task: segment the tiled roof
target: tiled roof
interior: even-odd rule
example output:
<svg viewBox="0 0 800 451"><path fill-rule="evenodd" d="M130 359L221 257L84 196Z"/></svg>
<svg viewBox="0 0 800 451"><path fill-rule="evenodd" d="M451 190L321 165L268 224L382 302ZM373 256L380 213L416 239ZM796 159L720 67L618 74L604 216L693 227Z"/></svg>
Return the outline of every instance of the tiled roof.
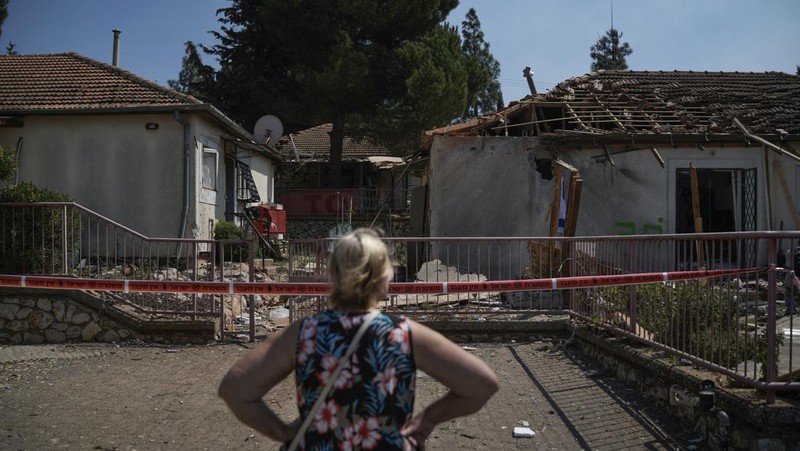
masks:
<svg viewBox="0 0 800 451"><path fill-rule="evenodd" d="M732 122L736 117L753 132L774 134L778 128L790 133L800 133L800 77L777 72L755 73L725 72L648 72L601 71L561 82L544 96L545 101L566 101L575 111L574 117L600 115L611 120L612 127L600 127L600 130L691 133L699 131L704 125L706 130L714 132L729 132L738 131Z"/></svg>
<svg viewBox="0 0 800 451"><path fill-rule="evenodd" d="M0 55L0 112L34 114L38 112L45 113L68 111L140 109L150 107L166 107L180 105L202 105L198 99L151 82L122 69L75 53L38 55Z"/></svg>
<svg viewBox="0 0 800 451"><path fill-rule="evenodd" d="M330 133L333 125L329 123L320 125L292 134L290 139L288 135L283 137L280 142L281 146L281 152L287 160L296 159L295 153L292 145L293 141L300 159L319 160L329 161L330 145ZM392 153L384 147L375 144L366 138L358 140L345 136L343 143L342 161L362 161L371 156L388 156Z"/></svg>
<svg viewBox="0 0 800 451"><path fill-rule="evenodd" d="M547 93L527 97L503 110L466 123L431 131L426 134L477 134L546 135L579 133L583 135L624 134L672 134L743 133L732 121L735 117L753 133L773 135L784 134L800 134L800 76L776 72L757 73L676 71L672 72L628 71L598 71L563 81Z"/></svg>

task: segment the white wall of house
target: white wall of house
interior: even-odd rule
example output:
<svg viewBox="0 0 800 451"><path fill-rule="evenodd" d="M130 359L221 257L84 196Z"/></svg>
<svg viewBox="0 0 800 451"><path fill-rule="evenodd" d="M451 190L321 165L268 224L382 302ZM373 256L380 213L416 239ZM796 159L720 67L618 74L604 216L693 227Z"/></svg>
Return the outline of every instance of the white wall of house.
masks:
<svg viewBox="0 0 800 451"><path fill-rule="evenodd" d="M16 145L19 137L23 138L18 164L20 181L27 181L70 195L77 202L113 220L150 236L177 236L181 205L183 155L182 148L182 128L169 113L144 115L62 116L26 116L24 127L0 129L0 144L7 148ZM158 130L148 130L144 127L148 123L158 124Z"/></svg>
<svg viewBox="0 0 800 451"><path fill-rule="evenodd" d="M666 147L658 149L665 162L663 169L649 149L613 154L614 166L603 158L603 150L591 149L559 152L558 157L577 168L583 180L577 232L578 236L616 235L619 228L616 223L635 223L636 234L646 233L675 233L675 211L686 206L676 205L676 170L693 164L698 169L744 170L754 167L757 172L757 230L777 229L780 221L784 221L786 231L791 223L790 211L773 169L773 160L779 157L787 184L794 192L792 201L798 206L800 193L800 167L796 161L769 151L766 166L763 147L757 146L696 149ZM431 236L545 236L549 234L550 210L555 180L546 180L536 170L534 159L551 157L550 152L541 152L537 138L503 137L455 137L437 136L431 149L430 172L430 218Z"/></svg>
<svg viewBox="0 0 800 451"><path fill-rule="evenodd" d="M603 158L603 150L591 149L559 152L557 157L577 168L583 180L576 236L602 236L628 234L631 226L635 234L659 233L664 234L676 233L676 214L678 210L691 211L691 200L680 206L676 199L678 169L687 169L690 163L699 169L714 169L731 175L731 187L721 187L715 202L718 209L731 208L731 217L741 218L741 210L732 210L733 198L741 202L741 185L744 171L753 168L756 172L756 230L778 230L782 220L784 230L797 230L787 199L775 173L774 159L778 159L795 206L800 209L800 162L759 146L739 147L674 148L669 146L656 147L666 164L663 169L649 149L613 154L614 166ZM555 179L545 180L537 170L533 159L552 157L549 152L541 151L538 138L504 137L456 137L436 136L430 152L429 197L430 236L437 237L505 237L548 236ZM736 219L738 230L745 230L740 218ZM508 267L524 267L525 263L514 263Z"/></svg>
<svg viewBox="0 0 800 451"><path fill-rule="evenodd" d="M165 114L46 116L26 116L23 127L0 128L0 145L7 149L14 148L22 137L22 143L18 161L20 181L27 181L70 195L76 202L149 237L177 237L180 233L184 202L184 127L170 112ZM218 124L199 113L182 113L189 123L190 167L189 206L184 237L209 238L213 236L213 225L217 219L224 217L226 192L223 143L221 138L224 132ZM273 163L263 156L252 157L251 166L255 175L263 170L255 179L263 198L269 192L274 175ZM219 157L211 178L203 179L203 159L210 155ZM157 125L156 129L146 129L148 123Z"/></svg>
<svg viewBox="0 0 800 451"><path fill-rule="evenodd" d="M240 149L239 154L239 160L249 165L253 173L253 178L256 184L261 199L261 203L274 203L274 187L276 167L272 161L251 151Z"/></svg>
<svg viewBox="0 0 800 451"><path fill-rule="evenodd" d="M193 165L197 177L192 179L192 188L195 194L193 205L198 206L192 213L188 229L192 231L191 236L203 239L213 239L215 222L224 216L225 200L227 195L225 178L224 157L224 142L222 141L219 128L195 115L191 117L192 135L192 146L194 158Z"/></svg>

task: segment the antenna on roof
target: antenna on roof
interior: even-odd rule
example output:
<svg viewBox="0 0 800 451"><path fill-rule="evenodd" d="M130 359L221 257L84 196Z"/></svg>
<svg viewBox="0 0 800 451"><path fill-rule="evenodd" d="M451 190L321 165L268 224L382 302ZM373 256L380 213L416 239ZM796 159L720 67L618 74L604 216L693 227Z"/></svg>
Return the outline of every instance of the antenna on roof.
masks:
<svg viewBox="0 0 800 451"><path fill-rule="evenodd" d="M614 29L613 18L613 0L611 0L611 27L612 31Z"/></svg>

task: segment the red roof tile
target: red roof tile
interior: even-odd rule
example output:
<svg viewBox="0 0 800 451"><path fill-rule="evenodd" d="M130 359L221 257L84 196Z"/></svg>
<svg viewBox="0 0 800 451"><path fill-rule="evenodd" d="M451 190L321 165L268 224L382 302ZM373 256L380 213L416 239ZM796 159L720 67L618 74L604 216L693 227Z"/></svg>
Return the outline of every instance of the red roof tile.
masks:
<svg viewBox="0 0 800 451"><path fill-rule="evenodd" d="M198 99L151 82L120 68L74 53L39 55L0 55L0 113L46 113L66 111L123 109L203 104Z"/></svg>
<svg viewBox="0 0 800 451"><path fill-rule="evenodd" d="M615 134L636 134L640 135L670 133L689 134L722 133L743 134L733 122L735 117L753 133L774 135L781 134L800 134L800 76L776 72L752 73L739 72L647 71L605 71L601 70L563 81L547 93L527 97L500 111L460 124L426 132L428 142L433 134L451 135L506 134L519 136L537 134L541 136L574 132L592 135Z"/></svg>
<svg viewBox="0 0 800 451"><path fill-rule="evenodd" d="M543 101L563 101L571 105L578 115L589 116L603 113L606 118L619 121L614 126L598 130L608 132L665 132L691 133L700 131L719 132L740 132L732 122L736 117L753 132L774 134L779 129L789 133L800 133L800 77L778 72L751 73L745 72L705 72L683 71L664 72L636 71L599 71L561 82L544 96Z"/></svg>
<svg viewBox="0 0 800 451"><path fill-rule="evenodd" d="M289 136L284 136L281 140L281 152L287 160L296 158L292 144L293 142L301 159L328 160L330 151L330 133L333 125L329 123L320 125L292 134L290 141ZM375 144L366 138L358 140L345 136L343 143L342 161L362 161L371 156L388 156L393 154L384 147Z"/></svg>

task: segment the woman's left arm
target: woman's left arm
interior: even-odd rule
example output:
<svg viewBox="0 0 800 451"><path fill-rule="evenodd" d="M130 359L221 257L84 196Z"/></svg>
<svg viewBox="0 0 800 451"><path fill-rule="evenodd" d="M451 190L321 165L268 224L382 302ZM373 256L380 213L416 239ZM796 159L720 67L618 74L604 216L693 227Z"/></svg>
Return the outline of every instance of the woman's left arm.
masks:
<svg viewBox="0 0 800 451"><path fill-rule="evenodd" d="M221 382L218 391L219 396L225 401L229 408L240 421L268 437L285 443L293 438L298 426L297 421L288 424L279 418L263 401L264 394L293 372L297 333L299 329L299 323L295 322L281 332L268 338L233 365Z"/></svg>

